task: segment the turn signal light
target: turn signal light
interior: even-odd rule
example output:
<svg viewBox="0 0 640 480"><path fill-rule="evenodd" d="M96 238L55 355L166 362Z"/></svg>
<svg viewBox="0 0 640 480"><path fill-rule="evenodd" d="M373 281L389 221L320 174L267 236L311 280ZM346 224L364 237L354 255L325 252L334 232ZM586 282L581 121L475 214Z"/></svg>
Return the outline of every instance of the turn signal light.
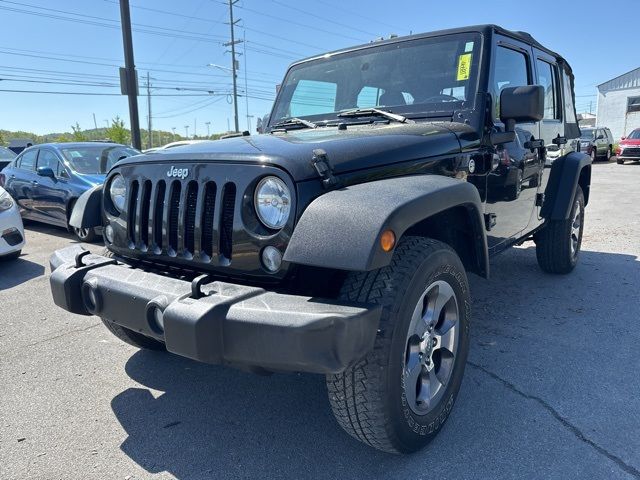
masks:
<svg viewBox="0 0 640 480"><path fill-rule="evenodd" d="M396 240L395 233L391 230L385 230L382 234L380 238L380 243L382 250L386 252L390 252L394 248Z"/></svg>

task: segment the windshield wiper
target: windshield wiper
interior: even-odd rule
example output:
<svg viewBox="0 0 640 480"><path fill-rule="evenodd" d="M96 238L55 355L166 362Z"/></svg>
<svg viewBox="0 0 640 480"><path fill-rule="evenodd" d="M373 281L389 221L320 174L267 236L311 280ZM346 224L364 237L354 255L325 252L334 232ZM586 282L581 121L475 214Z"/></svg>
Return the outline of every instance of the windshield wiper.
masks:
<svg viewBox="0 0 640 480"><path fill-rule="evenodd" d="M318 125L312 122L302 119L296 117L292 117L279 122L273 125L272 130L280 128L286 131L288 127L304 127L316 129Z"/></svg>
<svg viewBox="0 0 640 480"><path fill-rule="evenodd" d="M392 113L387 111L375 108L365 108L361 109L357 109L349 110L342 112L337 115L339 117L354 117L375 116L384 117L391 120L401 123L413 123L413 121L404 116L397 114Z"/></svg>

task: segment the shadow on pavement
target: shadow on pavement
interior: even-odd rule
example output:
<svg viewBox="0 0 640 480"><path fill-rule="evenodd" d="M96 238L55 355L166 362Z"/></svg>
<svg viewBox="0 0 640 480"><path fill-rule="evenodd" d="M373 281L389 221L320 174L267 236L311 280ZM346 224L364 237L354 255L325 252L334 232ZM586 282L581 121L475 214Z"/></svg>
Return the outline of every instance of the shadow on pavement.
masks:
<svg viewBox="0 0 640 480"><path fill-rule="evenodd" d="M164 353L138 351L126 364L127 375L148 388L129 388L112 399L111 407L128 436L120 448L147 472L167 472L182 480L201 478L414 478L418 469L427 478L447 472L447 478L500 476L578 478L612 471L613 466L563 424L535 404L501 385L479 368L468 366L458 404L438 438L422 453L401 457L380 453L350 438L336 424L329 408L323 376L286 373L263 377L218 366L209 366ZM591 355L605 351L614 356L621 340L596 336L603 323L597 303L610 294L605 311L613 329L637 320L637 307L624 302L625 296L640 284L640 264L635 256L584 251L574 274L560 277L543 274L537 267L534 248L518 248L495 258L491 281L471 278L474 306L470 360L552 403L557 403L559 411L575 412L585 422L591 422L590 414L627 422L626 431L640 430L640 422L632 411L640 411L640 399L623 398L626 407L610 396L584 395L600 374L583 367ZM621 380L635 382L629 389L640 389L640 381L604 365L602 388L615 388ZM605 443L609 433L588 429L586 436ZM537 384L541 376L556 379L544 389ZM546 360L540 361L539 343L547 345ZM637 452L638 442L627 442L627 448ZM565 460L579 455L581 466ZM568 392L562 391L562 383L571 387ZM613 420L610 429L621 428ZM631 353L633 335L628 341ZM559 362L555 355L568 359Z"/></svg>
<svg viewBox="0 0 640 480"><path fill-rule="evenodd" d="M30 220L24 220L24 226L25 230L30 231L36 232L68 239L73 243L79 243L79 239L72 233L65 228L43 223Z"/></svg>
<svg viewBox="0 0 640 480"><path fill-rule="evenodd" d="M45 271L44 266L38 263L33 262L27 259L24 253L20 258L13 260L0 260L0 291L12 288L32 279L43 275Z"/></svg>

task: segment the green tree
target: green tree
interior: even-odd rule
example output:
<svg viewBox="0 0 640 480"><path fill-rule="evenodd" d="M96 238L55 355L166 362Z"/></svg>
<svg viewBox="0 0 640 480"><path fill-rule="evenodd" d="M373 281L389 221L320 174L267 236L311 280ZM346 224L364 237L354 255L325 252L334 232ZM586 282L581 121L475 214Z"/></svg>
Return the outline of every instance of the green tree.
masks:
<svg viewBox="0 0 640 480"><path fill-rule="evenodd" d="M60 135L55 139L56 144L57 143L70 142L71 140L68 136L68 135L64 133Z"/></svg>
<svg viewBox="0 0 640 480"><path fill-rule="evenodd" d="M117 143L124 144L128 144L129 142L130 134L129 130L125 128L123 119L122 121L118 115L112 120L110 128L107 129L106 134L107 138L112 141Z"/></svg>
<svg viewBox="0 0 640 480"><path fill-rule="evenodd" d="M4 137L1 131L0 132L0 145L4 145L5 143Z"/></svg>
<svg viewBox="0 0 640 480"><path fill-rule="evenodd" d="M88 139L87 138L82 131L81 127L80 127L78 122L76 122L75 126L73 125L71 126L73 133L72 132L72 137L74 141L85 141Z"/></svg>

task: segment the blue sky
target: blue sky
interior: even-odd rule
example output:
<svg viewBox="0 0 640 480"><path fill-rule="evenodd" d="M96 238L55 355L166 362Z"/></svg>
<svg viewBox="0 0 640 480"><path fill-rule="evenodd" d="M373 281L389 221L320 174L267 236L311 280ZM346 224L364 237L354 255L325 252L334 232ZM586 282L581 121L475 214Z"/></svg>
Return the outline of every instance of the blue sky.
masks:
<svg viewBox="0 0 640 480"><path fill-rule="evenodd" d="M235 35L247 41L238 47L240 55L239 90L245 92L245 59L249 114L257 117L269 111L278 84L289 64L297 58L362 43L393 33L400 35L480 23L496 23L510 29L527 31L548 47L566 56L575 71L578 112L595 109L595 85L640 66L638 15L640 8L638 0L581 1L539 0L530 3L496 0L460 0L451 2L424 0L239 0L234 10L240 21ZM124 63L118 0L0 0L0 90L19 90L111 94L102 96L22 93L0 91L0 129L32 131L36 133L67 131L76 121L85 129L94 127L93 113L99 126L105 126L105 121L118 115L129 123L126 97L118 95L118 67ZM230 55L222 44L229 38L228 7L223 0L130 0L136 63L141 84L149 71L152 88L152 115L154 127L184 135L189 124L189 134L206 134L208 121L211 133L227 130L227 121L233 126L233 110L230 102L231 78L227 69L206 66L211 63L230 68ZM240 128L247 128L245 97L239 100ZM141 123L146 122L147 97L139 97Z"/></svg>

